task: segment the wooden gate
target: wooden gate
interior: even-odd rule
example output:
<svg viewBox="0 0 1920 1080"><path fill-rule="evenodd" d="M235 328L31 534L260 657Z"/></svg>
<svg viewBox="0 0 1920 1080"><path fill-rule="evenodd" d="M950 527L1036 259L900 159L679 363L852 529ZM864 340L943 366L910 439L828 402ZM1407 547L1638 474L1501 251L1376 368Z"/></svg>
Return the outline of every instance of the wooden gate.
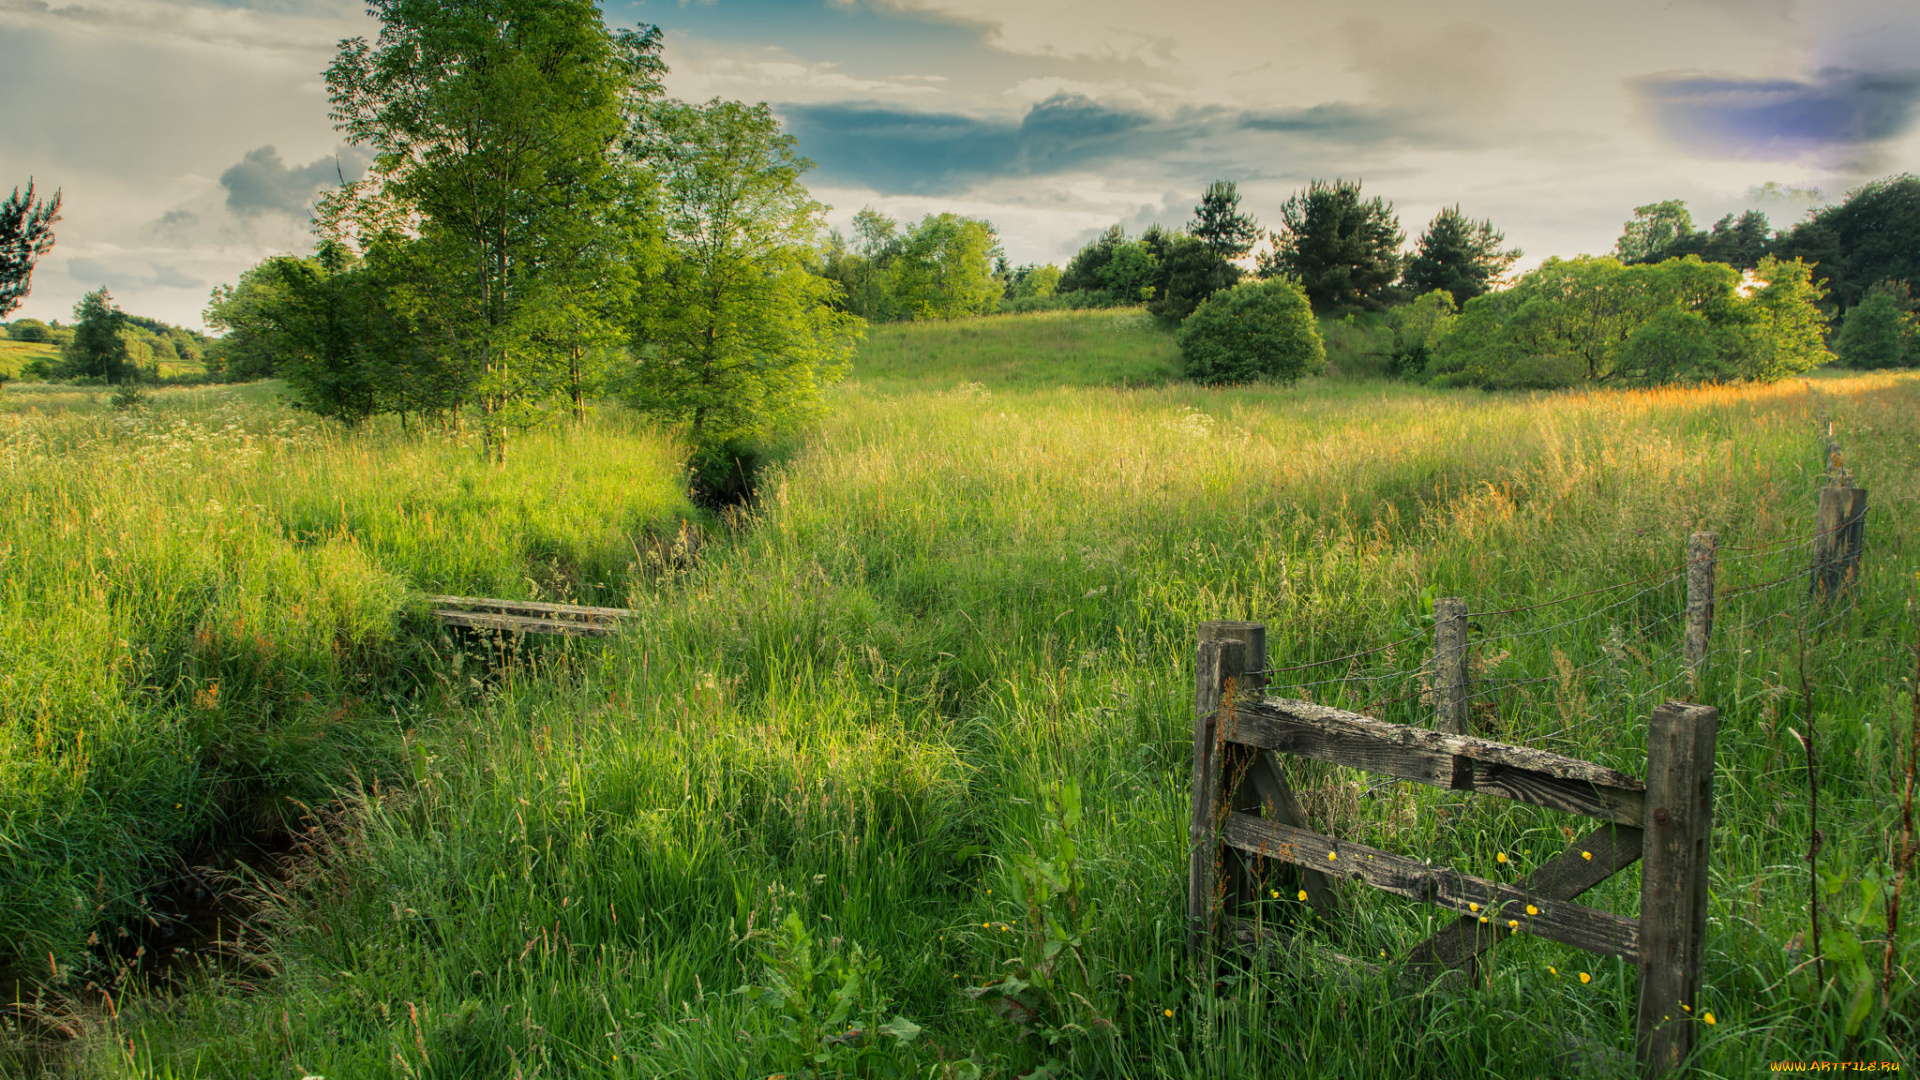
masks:
<svg viewBox="0 0 1920 1080"><path fill-rule="evenodd" d="M1213 622L1201 626L1197 654L1188 910L1190 951L1198 958L1210 957L1216 944L1252 944L1259 925L1242 917L1267 862L1299 868L1299 886L1313 904L1329 909L1337 903L1333 883L1342 879L1453 911L1461 918L1415 946L1404 958L1409 975L1424 979L1475 966L1476 958L1508 934L1529 934L1636 963L1640 974L1636 1053L1647 1076L1667 1074L1687 1058L1697 1034L1694 1006L1701 975L1711 836L1713 763L1718 714L1713 708L1674 702L1655 707L1648 728L1648 767L1644 781L1597 764L1529 748L1379 720L1303 701L1262 696L1267 646L1263 623ZM1311 831L1279 755L1299 756L1445 789L1491 795L1597 819L1603 823L1517 884L1504 884ZM1580 895L1638 860L1643 863L1639 919L1631 919L1572 902Z"/></svg>

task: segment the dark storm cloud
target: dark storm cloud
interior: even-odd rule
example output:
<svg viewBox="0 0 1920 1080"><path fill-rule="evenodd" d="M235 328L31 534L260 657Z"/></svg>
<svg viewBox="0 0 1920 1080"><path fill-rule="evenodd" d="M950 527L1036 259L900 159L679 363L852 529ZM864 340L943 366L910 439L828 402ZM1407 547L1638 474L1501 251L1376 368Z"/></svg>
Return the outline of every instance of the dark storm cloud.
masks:
<svg viewBox="0 0 1920 1080"><path fill-rule="evenodd" d="M1409 118L1390 111L1331 103L1306 109L1247 112L1216 108L1184 109L1168 117L1112 107L1082 96L1058 94L1037 104L1018 122L948 113L919 112L882 105L838 103L787 106L781 110L788 130L798 138L802 151L817 162L824 180L862 184L884 193L942 194L960 192L992 179L1053 175L1122 161L1143 162L1196 151L1214 158L1250 149L1248 139L1260 141L1259 156L1272 157L1287 140L1348 145L1434 140Z"/></svg>
<svg viewBox="0 0 1920 1080"><path fill-rule="evenodd" d="M337 154L321 158L306 165L290 167L285 164L274 147L268 144L247 153L241 161L221 174L220 183L226 190L227 209L244 216L270 211L277 211L297 216L306 215L313 196L323 188L356 180L365 172L367 155L353 147L343 147Z"/></svg>
<svg viewBox="0 0 1920 1080"><path fill-rule="evenodd" d="M1634 87L1663 133L1678 143L1741 158L1788 160L1814 154L1865 150L1905 133L1912 126L1920 100L1920 71L1874 72L1828 69L1809 80L1777 79L1745 79L1695 74L1659 74L1635 80Z"/></svg>

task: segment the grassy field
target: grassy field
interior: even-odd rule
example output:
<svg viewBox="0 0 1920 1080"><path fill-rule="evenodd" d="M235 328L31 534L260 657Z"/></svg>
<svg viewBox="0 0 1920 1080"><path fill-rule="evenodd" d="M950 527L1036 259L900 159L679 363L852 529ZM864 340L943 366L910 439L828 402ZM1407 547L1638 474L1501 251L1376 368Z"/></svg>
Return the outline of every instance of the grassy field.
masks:
<svg viewBox="0 0 1920 1080"><path fill-rule="evenodd" d="M1018 1076L1340 1076L1627 1076L1632 1052L1633 970L1523 936L1498 948L1484 989L1408 994L1393 988L1394 959L1442 920L1437 910L1352 892L1335 920L1272 897L1264 917L1387 966L1354 982L1299 964L1200 981L1181 953L1193 637L1203 619L1259 618L1287 667L1400 642L1363 660L1280 675L1281 690L1413 721L1433 596L1460 595L1490 613L1632 582L1548 607L1475 617L1479 718L1495 736L1642 769L1646 711L1675 688L1677 566L1689 531L1715 528L1727 543L1715 664L1699 698L1723 708L1702 1075L1750 1076L1778 1058L1912 1059L1914 931L1901 932L1894 1000L1873 995L1885 933L1878 915L1912 675L1920 486L1920 378L1865 375L1753 388L1501 397L1350 380L1219 392L1142 376L1171 345L1103 314L877 329L830 415L768 482L747 523L688 558L646 556L689 513L674 491L672 444L618 415L531 441L497 474L455 437L336 431L278 407L258 388L173 392L139 417L9 393L0 426L7 524L6 824L0 911L22 967L51 949L75 997L52 1069L83 1076L231 1077ZM252 882L259 908L243 967L210 969L178 994L116 988L111 1010L83 992L98 865L126 891L164 851L216 823L294 814L312 807L290 867ZM1576 819L1321 768L1296 776L1315 822L1342 835L1491 876L1516 876L1565 847ZM534 644L513 665L483 665L419 623L418 588L615 599L637 610L632 631L606 644ZM1828 423L1875 506L1858 602L1824 610L1799 585ZM1817 723L1829 984L1805 964L1808 808L1796 741ZM1630 872L1588 899L1631 915L1638 884ZM1008 366L1024 347L1058 382Z"/></svg>
<svg viewBox="0 0 1920 1080"><path fill-rule="evenodd" d="M38 359L44 360L51 364L59 360L59 347L49 344L24 342L0 339L0 372L11 378L18 378L24 365Z"/></svg>
<svg viewBox="0 0 1920 1080"><path fill-rule="evenodd" d="M1179 352L1171 337L1142 308L1045 312L1006 318L992 317L877 326L862 349L851 379L856 386L882 393L905 392L975 383L994 389L1043 389L1063 387L1141 387L1161 385L1179 377Z"/></svg>

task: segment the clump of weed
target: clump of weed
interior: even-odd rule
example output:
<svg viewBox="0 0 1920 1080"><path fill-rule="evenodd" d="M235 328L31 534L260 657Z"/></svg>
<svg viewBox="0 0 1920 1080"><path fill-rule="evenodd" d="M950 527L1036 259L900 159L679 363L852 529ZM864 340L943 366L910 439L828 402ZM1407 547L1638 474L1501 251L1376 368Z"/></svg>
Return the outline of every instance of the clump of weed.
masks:
<svg viewBox="0 0 1920 1080"><path fill-rule="evenodd" d="M766 966L766 985L753 988L762 1007L773 1013L778 1032L774 1057L781 1070L792 1076L885 1078L916 1075L907 1051L921 1033L920 1025L899 1014L886 1018L889 1001L881 985L882 961L858 945L836 937L820 943L798 911L790 909L761 958Z"/></svg>

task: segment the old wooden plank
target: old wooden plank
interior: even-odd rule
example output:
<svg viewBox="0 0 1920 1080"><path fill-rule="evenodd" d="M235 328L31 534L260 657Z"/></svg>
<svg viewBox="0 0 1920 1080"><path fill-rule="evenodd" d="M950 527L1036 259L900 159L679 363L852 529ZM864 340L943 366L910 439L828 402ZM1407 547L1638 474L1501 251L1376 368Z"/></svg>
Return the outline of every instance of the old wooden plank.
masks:
<svg viewBox="0 0 1920 1080"><path fill-rule="evenodd" d="M1526 893L1560 901L1572 900L1641 858L1642 830L1630 827L1606 824L1576 841L1560 854L1540 865L1517 888ZM1424 983L1452 969L1468 969L1477 957L1513 931L1493 919L1483 923L1472 913L1442 929L1410 949L1407 956L1409 978Z"/></svg>
<svg viewBox="0 0 1920 1080"><path fill-rule="evenodd" d="M609 636L617 632L617 624L519 616L485 612L476 612L439 609L429 613L445 625L514 633L577 636Z"/></svg>
<svg viewBox="0 0 1920 1080"><path fill-rule="evenodd" d="M1601 955L1634 959L1638 954L1638 924L1633 920L1453 870L1245 814L1230 814L1224 829L1224 840L1244 851L1280 861L1326 869L1387 892L1507 926L1532 935L1568 944Z"/></svg>
<svg viewBox="0 0 1920 1080"><path fill-rule="evenodd" d="M1713 759L1718 716L1713 708L1669 702L1656 708L1649 726L1648 803L1650 807L1644 845L1640 910L1642 947L1638 961L1640 988L1636 1049L1645 1076L1659 1076L1678 1069L1692 1051L1698 1027L1693 1008L1702 973L1708 861L1711 849Z"/></svg>
<svg viewBox="0 0 1920 1080"><path fill-rule="evenodd" d="M1302 701L1272 697L1238 703L1235 739L1250 745L1370 771L1436 787L1479 792L1628 825L1639 825L1644 811L1643 785L1632 777L1603 766L1539 750L1378 721L1368 717Z"/></svg>
<svg viewBox="0 0 1920 1080"><path fill-rule="evenodd" d="M443 608L496 612L509 615L540 616L580 619L615 619L631 617L634 613L631 609L483 598L434 595L427 597L428 602Z"/></svg>

